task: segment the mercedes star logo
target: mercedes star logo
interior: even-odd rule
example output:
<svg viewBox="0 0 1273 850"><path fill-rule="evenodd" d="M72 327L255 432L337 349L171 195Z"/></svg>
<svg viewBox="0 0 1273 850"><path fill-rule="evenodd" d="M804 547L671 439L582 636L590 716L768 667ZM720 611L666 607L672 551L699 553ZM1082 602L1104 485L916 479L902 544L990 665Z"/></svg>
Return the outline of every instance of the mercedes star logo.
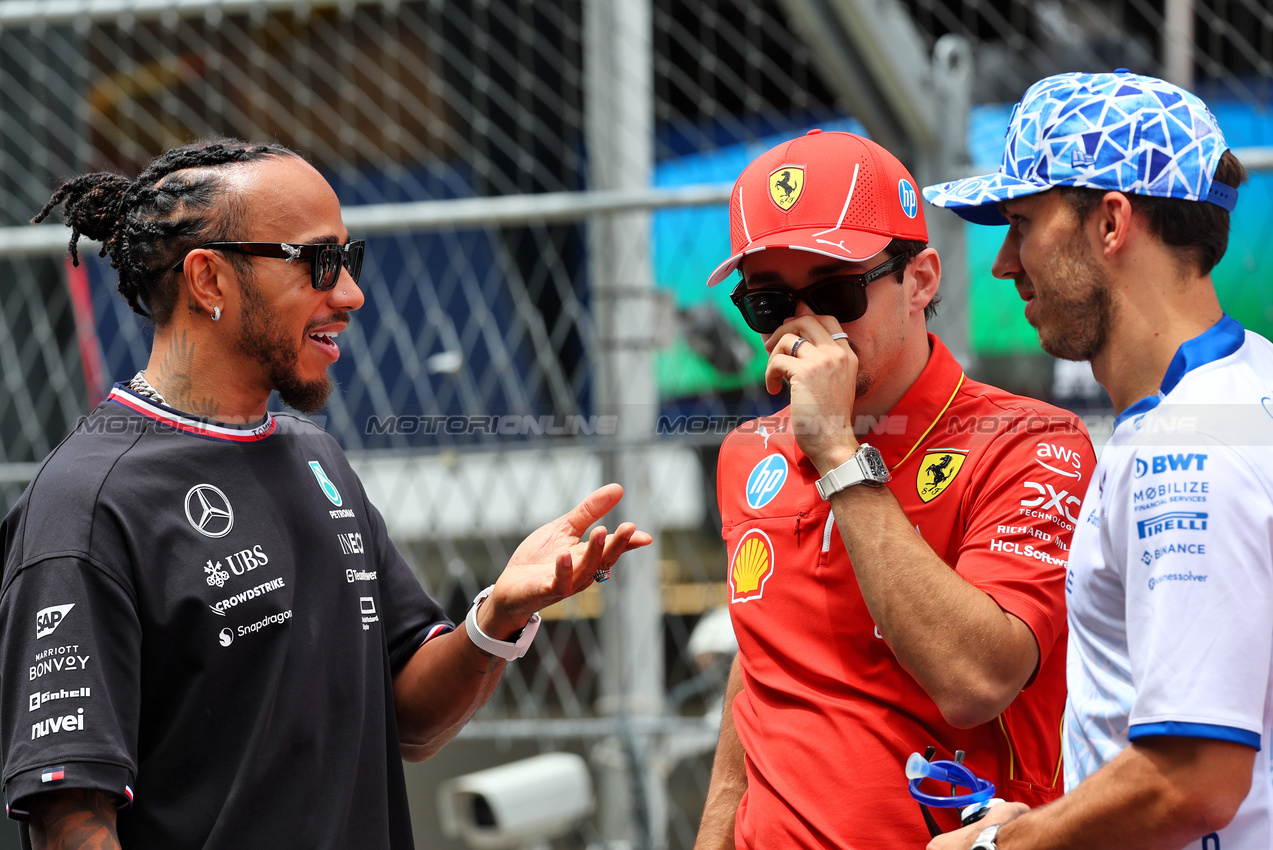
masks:
<svg viewBox="0 0 1273 850"><path fill-rule="evenodd" d="M203 535L215 538L222 537L229 533L233 526L234 518L233 510L228 499L220 489L213 485L204 483L196 485L189 490L185 498L185 514L191 525Z"/></svg>

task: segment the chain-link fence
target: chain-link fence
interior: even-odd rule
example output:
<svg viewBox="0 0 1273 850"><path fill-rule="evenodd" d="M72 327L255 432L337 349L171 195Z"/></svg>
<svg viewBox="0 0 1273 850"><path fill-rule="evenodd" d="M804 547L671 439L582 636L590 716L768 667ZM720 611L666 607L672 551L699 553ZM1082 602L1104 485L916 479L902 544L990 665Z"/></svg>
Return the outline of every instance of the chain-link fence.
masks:
<svg viewBox="0 0 1273 850"><path fill-rule="evenodd" d="M894 126L851 99L865 81L845 78L811 44L807 25L830 7L810 0L371 0L171 0L3 0L0 5L0 256L7 284L0 292L0 492L11 505L41 459L108 388L146 363L149 333L113 291L114 273L96 257L77 270L63 261L64 228L22 228L62 177L98 168L130 174L164 148L210 134L281 141L308 156L336 187L352 234L369 236L365 305L342 338L342 357L332 371L341 388L320 418L350 455L424 585L459 619L477 590L494 579L519 537L613 475L630 488L622 514L658 531L656 550L632 558L612 583L553 609L528 658L511 666L492 702L445 752L408 772L420 846L461 847L439 836L433 791L440 779L548 749L575 750L589 757L601 806L562 846L618 839L640 847L690 847L707 785L731 636L709 615L725 602L725 561L714 496L715 451L731 422L781 406L758 383L764 355L722 292L704 289L706 274L728 251L727 185L765 147L815 126L889 134ZM1126 65L1152 74L1165 68L1164 0L1112 3L1006 0L909 0L903 3L846 3L864 14L828 19L853 37L888 47L904 35L928 56L943 35L959 35L972 46L971 104L1010 104L1033 79L1055 70ZM1194 5L1189 68L1198 90L1244 106L1254 145L1269 122L1273 13L1253 0ZM1001 351L978 348L976 298L956 289L941 308L952 334L973 332L964 350L991 369ZM941 142L976 161L976 125ZM1032 372L1006 375L1015 386L1046 394L1052 385Z"/></svg>

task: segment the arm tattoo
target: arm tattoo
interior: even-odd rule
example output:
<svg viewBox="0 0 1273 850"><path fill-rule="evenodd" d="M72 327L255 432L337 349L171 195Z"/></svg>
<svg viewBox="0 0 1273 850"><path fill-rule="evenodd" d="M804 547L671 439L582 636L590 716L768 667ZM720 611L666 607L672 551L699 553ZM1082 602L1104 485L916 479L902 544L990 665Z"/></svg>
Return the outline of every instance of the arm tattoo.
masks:
<svg viewBox="0 0 1273 850"><path fill-rule="evenodd" d="M31 835L33 850L119 850L119 842L116 830L116 809L113 796L94 789L70 789L63 791L41 794L32 799Z"/></svg>

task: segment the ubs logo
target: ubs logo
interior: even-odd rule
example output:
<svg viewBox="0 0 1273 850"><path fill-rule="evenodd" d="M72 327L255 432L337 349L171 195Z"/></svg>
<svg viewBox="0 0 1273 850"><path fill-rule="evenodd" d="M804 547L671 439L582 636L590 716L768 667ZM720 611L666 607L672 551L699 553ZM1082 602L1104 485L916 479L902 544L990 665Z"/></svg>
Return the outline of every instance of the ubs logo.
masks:
<svg viewBox="0 0 1273 850"><path fill-rule="evenodd" d="M197 484L189 490L185 498L185 514L192 527L205 536L216 538L225 536L233 528L234 514L228 499L220 489L210 484Z"/></svg>

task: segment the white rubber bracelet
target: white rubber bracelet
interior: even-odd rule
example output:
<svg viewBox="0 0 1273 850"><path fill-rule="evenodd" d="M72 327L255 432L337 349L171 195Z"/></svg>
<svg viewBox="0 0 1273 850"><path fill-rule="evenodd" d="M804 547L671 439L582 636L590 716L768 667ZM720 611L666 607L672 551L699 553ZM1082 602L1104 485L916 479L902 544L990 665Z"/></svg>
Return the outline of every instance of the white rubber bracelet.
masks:
<svg viewBox="0 0 1273 850"><path fill-rule="evenodd" d="M498 640L485 634L478 625L476 615L479 604L492 593L495 585L491 585L480 592L475 598L466 618L466 631L473 644L483 651L495 656L508 660L520 658L525 655L539 628L541 621L540 613L535 613L522 630L515 642Z"/></svg>

